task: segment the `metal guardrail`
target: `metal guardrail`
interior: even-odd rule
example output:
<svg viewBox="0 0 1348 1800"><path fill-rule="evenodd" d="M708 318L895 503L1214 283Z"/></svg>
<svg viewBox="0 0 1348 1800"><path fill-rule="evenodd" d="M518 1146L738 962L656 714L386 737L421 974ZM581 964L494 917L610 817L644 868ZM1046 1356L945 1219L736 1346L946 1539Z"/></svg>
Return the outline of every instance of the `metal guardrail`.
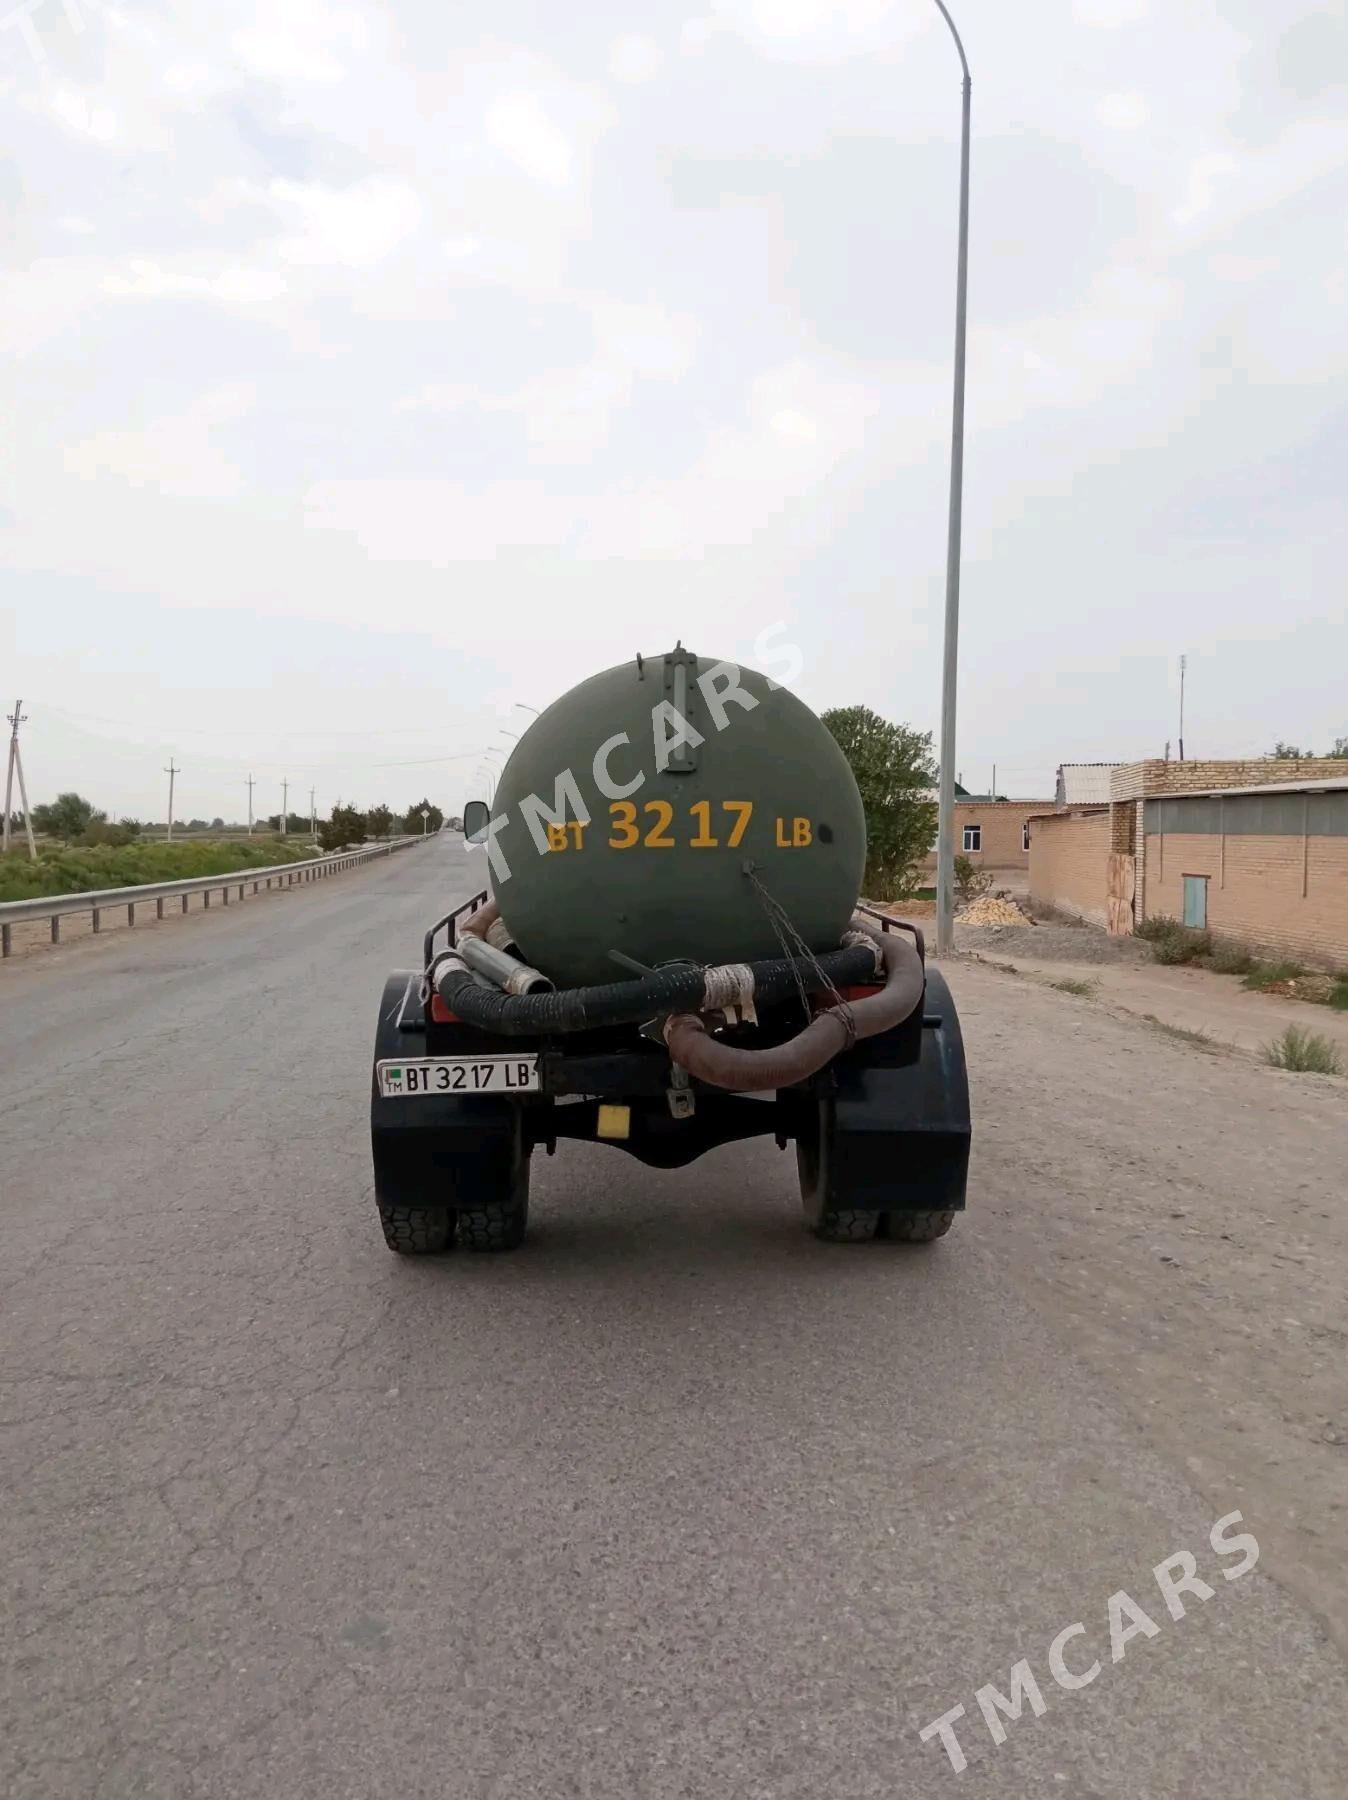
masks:
<svg viewBox="0 0 1348 1800"><path fill-rule="evenodd" d="M125 904L128 925L134 926L136 906L155 902L157 918L163 919L165 899L180 898L182 912L186 914L190 895L203 894L205 908L209 910L211 894L219 891L226 906L235 888L240 901L250 884L255 895L262 888L301 885L426 841L426 836L410 836L301 862L167 882L27 899L0 903L0 951L6 959L11 953L11 929L14 924L36 919L49 919L52 944L60 941L60 919L74 913L91 912L93 933L100 932L102 911Z"/></svg>

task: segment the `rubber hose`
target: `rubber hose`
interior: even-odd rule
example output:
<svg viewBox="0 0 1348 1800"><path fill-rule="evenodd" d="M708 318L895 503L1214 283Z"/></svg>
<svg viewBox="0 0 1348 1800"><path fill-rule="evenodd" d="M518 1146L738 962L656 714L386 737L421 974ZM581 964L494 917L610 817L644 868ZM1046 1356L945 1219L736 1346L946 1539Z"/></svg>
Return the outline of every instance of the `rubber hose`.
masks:
<svg viewBox="0 0 1348 1800"><path fill-rule="evenodd" d="M697 964L674 964L637 979L524 996L512 996L481 985L452 952L440 956L431 972L435 989L447 1008L466 1024L503 1036L534 1036L574 1032L624 1024L638 1024L673 1013L695 1013L704 1007L708 971ZM791 999L802 984L808 994L874 980L877 947L869 942L820 954L814 961L780 958L745 964L751 978L755 1005L770 1006Z"/></svg>
<svg viewBox="0 0 1348 1800"><path fill-rule="evenodd" d="M758 1049L731 1046L712 1037L702 1019L691 1012L671 1017L663 1030L672 1061L706 1084L738 1092L757 1092L796 1085L820 1069L849 1044L849 1031L841 1006L818 1014L798 1035L781 1045ZM914 945L903 937L886 935L878 941L887 979L880 992L849 1003L855 1040L877 1035L904 1021L922 1001L926 972Z"/></svg>

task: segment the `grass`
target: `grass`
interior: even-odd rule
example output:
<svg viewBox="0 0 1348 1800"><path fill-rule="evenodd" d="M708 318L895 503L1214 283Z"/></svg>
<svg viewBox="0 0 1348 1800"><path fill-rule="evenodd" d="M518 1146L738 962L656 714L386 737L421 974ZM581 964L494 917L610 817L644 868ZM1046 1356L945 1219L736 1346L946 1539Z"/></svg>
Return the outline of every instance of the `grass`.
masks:
<svg viewBox="0 0 1348 1800"><path fill-rule="evenodd" d="M1242 985L1247 990L1259 992L1265 991L1272 986L1294 980L1301 976L1304 972L1300 965L1290 962L1256 964L1245 976Z"/></svg>
<svg viewBox="0 0 1348 1800"><path fill-rule="evenodd" d="M1329 997L1327 1004L1334 1009L1340 1011L1348 1011L1348 975L1341 975L1336 980L1336 984Z"/></svg>
<svg viewBox="0 0 1348 1800"><path fill-rule="evenodd" d="M1217 943L1206 965L1215 973L1230 975L1246 975L1256 967L1253 957L1242 946L1229 943Z"/></svg>
<svg viewBox="0 0 1348 1800"><path fill-rule="evenodd" d="M1068 977L1052 981L1049 985L1059 991L1080 997L1092 997L1098 990L1099 982L1089 979Z"/></svg>
<svg viewBox="0 0 1348 1800"><path fill-rule="evenodd" d="M1194 1047L1210 1051L1216 1048L1208 1034L1200 1030L1194 1030L1173 1025L1160 1019L1153 1014L1141 1015L1145 1022L1163 1035L1175 1041L1184 1043Z"/></svg>
<svg viewBox="0 0 1348 1800"><path fill-rule="evenodd" d="M1154 962L1169 966L1191 964L1209 957L1213 951L1211 935L1207 931L1187 928L1172 917L1160 915L1142 921L1133 934L1151 944Z"/></svg>
<svg viewBox="0 0 1348 1800"><path fill-rule="evenodd" d="M1272 1067L1288 1071L1335 1075L1345 1073L1343 1058L1337 1047L1320 1035L1290 1025L1280 1037L1270 1041L1263 1049L1263 1060Z"/></svg>
<svg viewBox="0 0 1348 1800"><path fill-rule="evenodd" d="M257 842L222 842L198 839L188 842L137 841L125 846L46 848L32 861L23 850L0 858L0 901L40 898L112 888L143 885L284 864L310 859L313 846L272 838Z"/></svg>

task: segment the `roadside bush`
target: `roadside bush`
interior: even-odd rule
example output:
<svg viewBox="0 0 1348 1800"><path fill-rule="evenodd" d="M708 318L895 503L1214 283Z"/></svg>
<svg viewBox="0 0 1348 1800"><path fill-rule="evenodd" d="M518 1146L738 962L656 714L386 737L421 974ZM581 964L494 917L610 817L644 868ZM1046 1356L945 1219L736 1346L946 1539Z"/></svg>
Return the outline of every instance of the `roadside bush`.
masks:
<svg viewBox="0 0 1348 1800"><path fill-rule="evenodd" d="M962 908L989 894L993 883L992 874L976 866L968 855L958 855L955 859L953 869L953 883L956 900Z"/></svg>
<svg viewBox="0 0 1348 1800"><path fill-rule="evenodd" d="M262 843L197 841L186 843L141 840L124 846L104 845L46 849L35 861L19 851L0 858L0 901L44 897L242 871L308 859L313 854L312 845L267 841Z"/></svg>
<svg viewBox="0 0 1348 1800"><path fill-rule="evenodd" d="M1193 963L1211 953L1212 943L1210 933L1186 928L1171 921L1171 930L1162 935L1151 937L1153 959L1158 963L1173 966Z"/></svg>
<svg viewBox="0 0 1348 1800"><path fill-rule="evenodd" d="M1256 963L1244 979L1242 986L1251 991L1264 991L1272 986L1296 980L1304 973L1300 965L1290 962Z"/></svg>
<svg viewBox="0 0 1348 1800"><path fill-rule="evenodd" d="M1238 945L1230 943L1217 943L1213 950L1208 965L1214 972L1230 975L1245 975L1254 968L1254 960L1246 950Z"/></svg>
<svg viewBox="0 0 1348 1800"><path fill-rule="evenodd" d="M1329 997L1328 1004L1337 1011L1348 1011L1348 975L1342 975L1336 978L1335 986Z"/></svg>
<svg viewBox="0 0 1348 1800"><path fill-rule="evenodd" d="M1167 915L1156 915L1142 920L1135 925L1134 935L1144 941L1155 942L1173 935L1183 929L1177 920Z"/></svg>
<svg viewBox="0 0 1348 1800"><path fill-rule="evenodd" d="M1343 1059L1337 1047L1322 1036L1290 1025L1282 1035L1265 1046L1262 1057L1272 1067L1291 1071L1336 1075L1344 1073Z"/></svg>

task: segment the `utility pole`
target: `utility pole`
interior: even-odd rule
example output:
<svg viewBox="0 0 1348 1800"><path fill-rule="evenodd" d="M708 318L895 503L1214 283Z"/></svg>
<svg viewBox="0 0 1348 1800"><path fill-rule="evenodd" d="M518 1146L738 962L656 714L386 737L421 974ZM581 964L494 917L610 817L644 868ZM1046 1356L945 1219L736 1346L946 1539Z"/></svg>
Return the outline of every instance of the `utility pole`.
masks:
<svg viewBox="0 0 1348 1800"><path fill-rule="evenodd" d="M992 768L992 785L991 796L994 801L997 799L996 788L997 784L996 773L996 765L994 761Z"/></svg>
<svg viewBox="0 0 1348 1800"><path fill-rule="evenodd" d="M176 774L181 771L171 756L170 764L163 771L169 775L169 790L166 841L171 842L173 837L174 791Z"/></svg>
<svg viewBox="0 0 1348 1800"><path fill-rule="evenodd" d="M280 823L280 834L283 839L287 835L288 821L288 779L283 779L283 804Z"/></svg>
<svg viewBox="0 0 1348 1800"><path fill-rule="evenodd" d="M1187 655L1182 654L1179 659L1180 688L1178 745L1179 761L1183 762L1185 758L1184 745L1184 713L1185 683L1187 667Z"/></svg>
<svg viewBox="0 0 1348 1800"><path fill-rule="evenodd" d="M311 785L310 796L311 835L316 842L317 837L315 804L315 788Z"/></svg>
<svg viewBox="0 0 1348 1800"><path fill-rule="evenodd" d="M21 710L21 700L16 700L14 712L8 718L11 728L4 806L3 831L3 851L7 853L11 846L11 812L13 781L17 773L30 859L35 860L37 856L19 744L19 727L26 719Z"/></svg>
<svg viewBox="0 0 1348 1800"><path fill-rule="evenodd" d="M934 0L953 37L963 75L953 392L939 769L936 920L936 952L938 957L951 954L954 947L954 829L958 631L962 512L967 296L971 76L962 43L944 0Z"/></svg>
<svg viewBox="0 0 1348 1800"><path fill-rule="evenodd" d="M253 791L255 784L255 778L250 775L247 779L248 795L248 834L252 836L254 825Z"/></svg>

